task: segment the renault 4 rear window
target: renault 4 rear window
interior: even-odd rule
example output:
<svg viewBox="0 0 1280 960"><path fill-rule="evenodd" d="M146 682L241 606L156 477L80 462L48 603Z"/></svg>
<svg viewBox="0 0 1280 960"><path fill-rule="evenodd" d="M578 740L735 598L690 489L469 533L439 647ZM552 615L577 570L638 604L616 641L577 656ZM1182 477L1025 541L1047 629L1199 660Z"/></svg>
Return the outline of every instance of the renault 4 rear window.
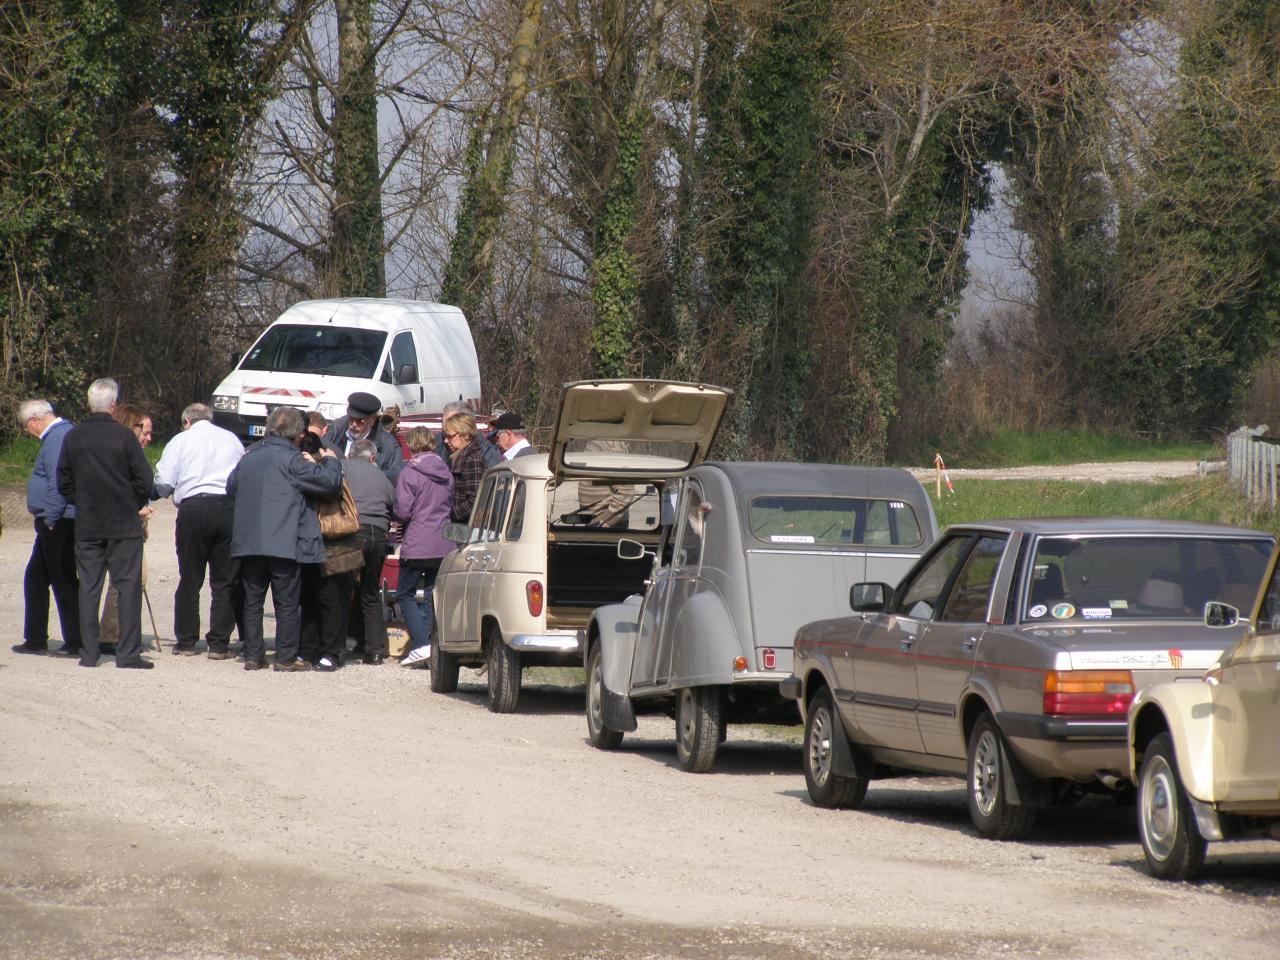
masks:
<svg viewBox="0 0 1280 960"><path fill-rule="evenodd" d="M1097 537L1044 537L1039 540L1028 571L1023 619L1031 621L1097 621L1151 619L1201 619L1206 601L1223 601L1245 609L1252 601L1272 550L1267 539L1228 539L1207 537L1101 536Z"/></svg>
<svg viewBox="0 0 1280 960"><path fill-rule="evenodd" d="M910 504L899 500L804 496L768 496L753 498L749 508L749 521L752 534L757 540L772 544L801 544L919 546L924 540L916 513Z"/></svg>

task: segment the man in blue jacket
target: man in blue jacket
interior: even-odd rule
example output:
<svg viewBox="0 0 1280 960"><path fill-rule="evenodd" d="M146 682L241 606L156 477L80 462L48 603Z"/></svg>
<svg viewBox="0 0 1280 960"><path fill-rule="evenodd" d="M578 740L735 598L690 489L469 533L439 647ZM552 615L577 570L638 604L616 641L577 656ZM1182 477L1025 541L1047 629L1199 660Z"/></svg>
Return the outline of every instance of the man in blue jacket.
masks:
<svg viewBox="0 0 1280 960"><path fill-rule="evenodd" d="M343 477L340 464L331 450L322 448L320 463L314 463L303 455L297 444L307 425L297 408L276 407L267 418L264 440L249 449L229 476L225 489L234 501L231 556L240 560L244 600L243 641L247 671L265 667L263 611L267 587L271 588L276 620L276 670L307 670L311 666L298 657L301 626L300 593L302 563L319 564L325 561L325 549L316 512L308 497L331 500L339 496Z"/></svg>
<svg viewBox="0 0 1280 960"><path fill-rule="evenodd" d="M30 399L19 405L17 416L20 427L41 444L27 487L27 509L34 517L35 539L24 579L24 643L11 647L15 653L44 654L48 649L49 592L51 588L56 602L64 645L52 652L58 656L79 657L81 638L74 542L75 510L58 491L56 473L63 440L74 425L57 416L46 399Z"/></svg>

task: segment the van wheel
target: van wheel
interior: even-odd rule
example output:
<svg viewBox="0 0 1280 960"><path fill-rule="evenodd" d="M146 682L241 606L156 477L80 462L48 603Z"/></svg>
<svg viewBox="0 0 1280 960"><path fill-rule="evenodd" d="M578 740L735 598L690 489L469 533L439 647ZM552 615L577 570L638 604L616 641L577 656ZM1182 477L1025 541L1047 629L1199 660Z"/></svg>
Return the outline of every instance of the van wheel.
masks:
<svg viewBox="0 0 1280 960"><path fill-rule="evenodd" d="M433 628L431 640L432 646L432 652L429 662L431 691L439 693L452 693L457 690L459 673L459 662L456 656L445 651L441 648L438 629Z"/></svg>
<svg viewBox="0 0 1280 960"><path fill-rule="evenodd" d="M687 772L702 773L710 771L714 765L718 746L724 731L723 709L720 689L712 685L681 689L677 693L676 730L676 746L679 765Z"/></svg>
<svg viewBox="0 0 1280 960"><path fill-rule="evenodd" d="M803 764L806 785L811 799L816 806L827 808L856 808L862 803L868 788L868 779L842 776L834 772L834 738L847 736L835 711L830 692L824 687L814 697L809 706L804 735Z"/></svg>
<svg viewBox="0 0 1280 960"><path fill-rule="evenodd" d="M1153 739L1144 752L1139 775L1138 794L1138 817L1142 846L1149 868L1155 877L1170 880L1186 880L1195 876L1203 865L1207 843L1200 833L1180 778L1170 735L1163 733Z"/></svg>
<svg viewBox="0 0 1280 960"><path fill-rule="evenodd" d="M1029 805L1015 805L1009 802L1005 794L1004 784L1005 768L1011 761L1007 744L990 712L985 712L977 719L968 742L967 782L968 806L972 822L979 834L990 839L1003 840L1018 840L1029 833L1036 819L1037 809Z"/></svg>
<svg viewBox="0 0 1280 960"><path fill-rule="evenodd" d="M488 691L488 710L497 713L510 713L515 711L521 689L521 670L518 653L506 645L498 628L494 626L490 628L485 648Z"/></svg>
<svg viewBox="0 0 1280 960"><path fill-rule="evenodd" d="M608 728L603 722L603 697L602 654L600 644L596 643L591 649L587 664L586 716L589 739L593 746L602 750L612 750L617 748L623 740L623 732Z"/></svg>

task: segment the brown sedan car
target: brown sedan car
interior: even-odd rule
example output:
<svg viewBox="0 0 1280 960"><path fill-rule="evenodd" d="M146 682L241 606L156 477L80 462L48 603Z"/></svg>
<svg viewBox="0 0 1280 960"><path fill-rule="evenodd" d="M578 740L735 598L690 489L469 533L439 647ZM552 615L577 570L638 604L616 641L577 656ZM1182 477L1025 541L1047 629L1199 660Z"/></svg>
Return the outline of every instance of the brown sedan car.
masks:
<svg viewBox="0 0 1280 960"><path fill-rule="evenodd" d="M1126 714L1135 692L1156 681L1198 676L1240 637L1240 630L1210 630L1201 619L1206 601L1248 601L1265 569L1274 540L1264 533L1220 525L1148 520L1071 518L993 521L950 528L893 590L883 584L855 584L850 591L854 616L809 623L796 634L793 673L783 690L799 700L806 719L804 761L812 801L825 806L857 806L870 780L904 770L963 776L967 782L971 818L980 835L1014 838L1030 830L1038 807L1071 799L1087 790L1127 788Z"/></svg>

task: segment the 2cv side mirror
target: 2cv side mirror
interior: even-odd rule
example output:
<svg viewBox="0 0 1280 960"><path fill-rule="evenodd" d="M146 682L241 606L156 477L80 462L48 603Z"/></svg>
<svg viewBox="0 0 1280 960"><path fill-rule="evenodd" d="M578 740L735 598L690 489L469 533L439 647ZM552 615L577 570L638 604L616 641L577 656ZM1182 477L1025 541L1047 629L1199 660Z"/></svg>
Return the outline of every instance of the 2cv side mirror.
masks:
<svg viewBox="0 0 1280 960"><path fill-rule="evenodd" d="M1235 607L1224 602L1210 601L1204 605L1204 622L1207 627L1214 628L1223 628L1235 626L1241 619L1240 611Z"/></svg>
<svg viewBox="0 0 1280 960"><path fill-rule="evenodd" d="M653 556L642 543L628 538L621 538L617 544L617 555L619 559L628 560L642 560L646 555Z"/></svg>
<svg viewBox="0 0 1280 960"><path fill-rule="evenodd" d="M888 607L893 591L887 584L880 582L870 582L868 583L856 583L850 589L850 606L853 611L861 613L882 612Z"/></svg>
<svg viewBox="0 0 1280 960"><path fill-rule="evenodd" d="M445 524L442 530L442 536L447 540L456 544L462 544L468 541L469 529L467 524L454 522Z"/></svg>

